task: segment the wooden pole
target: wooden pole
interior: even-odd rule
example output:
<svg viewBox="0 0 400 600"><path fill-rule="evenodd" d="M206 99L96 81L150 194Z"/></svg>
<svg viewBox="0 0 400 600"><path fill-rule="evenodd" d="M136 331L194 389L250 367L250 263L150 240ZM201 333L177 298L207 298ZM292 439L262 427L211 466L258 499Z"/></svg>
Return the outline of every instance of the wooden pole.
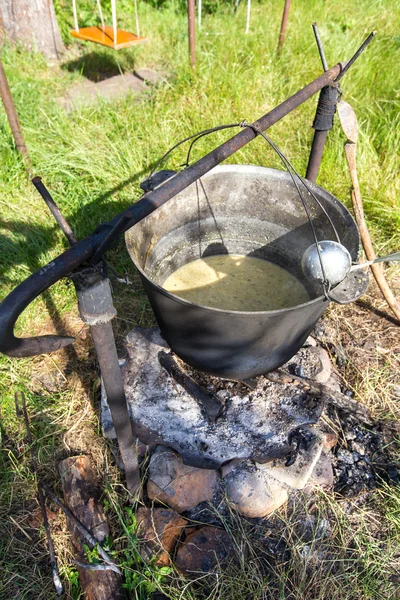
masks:
<svg viewBox="0 0 400 600"><path fill-rule="evenodd" d="M0 61L0 93L15 143L17 149L23 158L29 174L32 172L32 166L30 160L29 155L21 129L15 105L11 93L2 62Z"/></svg>
<svg viewBox="0 0 400 600"><path fill-rule="evenodd" d="M353 189L352 192L352 200L355 217L358 226L363 247L368 260L374 260L376 257L369 231L365 220L362 200L356 167L356 144L351 142L347 141L345 145L345 152L351 177ZM398 320L400 321L400 305L393 293L385 277L383 269L383 264L372 264L370 267L377 284L388 305Z"/></svg>
<svg viewBox="0 0 400 600"><path fill-rule="evenodd" d="M362 243L368 260L374 260L376 257L368 228L365 220L363 204L359 183L356 164L356 150L358 139L358 123L356 114L353 108L346 102L342 100L337 104L337 110L343 131L347 139L344 147L352 184L352 200L356 222L358 226ZM382 264L371 264L371 269L377 284L390 308L400 322L400 305L393 293L385 277Z"/></svg>
<svg viewBox="0 0 400 600"><path fill-rule="evenodd" d="M284 10L283 13L280 32L278 44L278 54L280 54L282 49L285 38L285 36L287 25L291 0L285 0Z"/></svg>
<svg viewBox="0 0 400 600"><path fill-rule="evenodd" d="M195 25L195 0L188 0L188 26L189 46L189 50L190 62L193 69L196 65L196 48Z"/></svg>
<svg viewBox="0 0 400 600"><path fill-rule="evenodd" d="M87 456L82 455L65 459L58 465L61 478L65 504L80 524L86 528L100 544L110 535L110 530L104 510L99 502L100 495L94 471ZM89 564L85 555L84 546L85 541L76 525L75 521L67 518L67 524L71 534L71 540L77 556L76 564L78 568L80 583L86 600L125 600L126 596L122 588L122 577L106 564L96 566Z"/></svg>

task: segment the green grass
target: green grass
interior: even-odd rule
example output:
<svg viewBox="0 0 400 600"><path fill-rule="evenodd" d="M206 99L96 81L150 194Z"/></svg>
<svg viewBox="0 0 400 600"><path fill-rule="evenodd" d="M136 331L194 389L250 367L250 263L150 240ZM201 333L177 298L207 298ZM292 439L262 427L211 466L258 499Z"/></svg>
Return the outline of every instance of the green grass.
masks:
<svg viewBox="0 0 400 600"><path fill-rule="evenodd" d="M293 2L282 56L275 55L283 2L276 0L253 2L251 30L245 37L245 2L241 2L237 14L233 14L233 2L209 3L197 41L197 68L193 73L188 64L186 13L179 0L139 2L141 32L150 38L146 45L118 52L72 41L68 33L73 21L68 0L55 1L57 16L68 51L60 65L48 66L40 55L6 45L0 50L35 171L44 180L79 239L135 201L140 192L139 184L159 157L178 140L206 127L257 118L322 73L310 23L317 20L330 66L350 57L371 30L377 29L379 35L343 80L344 96L356 109L360 128L358 152L359 175L368 223L378 252L389 252L400 248L400 70L400 5L399 0L321 1ZM110 466L104 444L95 437L99 429L96 414L95 363L90 341L81 339L76 348L81 362L73 362L76 373L70 373L65 355L18 360L0 357L1 428L2 442L1 459L0 528L8 532L0 546L6 561L0 598L14 597L40 600L54 597L48 571L43 531L31 542L10 522L10 515L26 526L25 518L34 505L34 486L22 425L14 415L14 391L25 389L35 437L39 439L40 472L51 481L57 481L56 464L69 450L79 451L82 446L77 429L97 440L99 450L98 466L114 481L119 479ZM242 598L384 598L382 571L395 552L369 538L367 530L339 518L336 512L337 549L324 580L313 577L315 594L307 595L303 563L293 554L288 562L265 574L256 560L242 565L240 576L246 588L239 588L234 572L218 583L217 592L207 592L207 584L196 588L167 575L163 584L172 598L188 600L203 597L226 599ZM62 252L68 246L27 177L21 160L16 152L4 111L0 109L0 270L2 298L29 275ZM146 66L166 72L166 80L138 101L132 97L110 104L103 102L66 113L56 102L71 86L97 76L129 71ZM80 332L74 289L61 281L24 311L16 329L20 335L53 332L55 321L65 332ZM312 135L311 125L317 101L315 97L273 127L268 134L304 174ZM151 311L121 243L119 252L110 253L111 262L120 274L127 272L136 285L129 288L114 283L115 299L119 312L117 323L118 340L133 324L153 324ZM326 147L319 183L350 207L349 180L343 149L344 138L337 120ZM398 495L389 490L384 498L376 498L387 533L385 540L398 540ZM260 139L238 152L230 161L281 167L278 160ZM134 30L133 1L118 0L120 28ZM197 159L231 134L218 133L197 143L192 158ZM95 24L94 2L78 2L81 26ZM64 537L60 534L58 549L64 571L73 579ZM56 365L63 375L52 392L41 383L44 374L54 373ZM178 168L186 157L183 149L173 156L168 166ZM131 568L154 583L154 573L141 570L137 565ZM349 543L353 549L352 559L345 558ZM32 552L33 561L26 565L26 552ZM130 542L125 531L122 535L126 549ZM79 428L70 430L83 414ZM270 585L274 594L262 590Z"/></svg>

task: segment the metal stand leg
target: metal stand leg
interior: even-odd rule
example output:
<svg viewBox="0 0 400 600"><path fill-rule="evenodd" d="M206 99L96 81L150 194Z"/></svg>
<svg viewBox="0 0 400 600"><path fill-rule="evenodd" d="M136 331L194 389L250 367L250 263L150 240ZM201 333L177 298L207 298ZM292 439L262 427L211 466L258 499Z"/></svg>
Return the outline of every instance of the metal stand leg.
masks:
<svg viewBox="0 0 400 600"><path fill-rule="evenodd" d="M113 331L111 322L91 326L91 331L98 359L108 403L112 418L124 467L127 486L131 495L137 494L140 487L140 477L137 450L134 440L130 419L127 407L126 398L120 370Z"/></svg>
<svg viewBox="0 0 400 600"><path fill-rule="evenodd" d="M90 325L104 385L122 459L125 469L126 482L129 493L133 496L139 493L140 487L140 476L137 451L126 400L111 321L117 315L113 304L109 280L96 269L88 266L72 276L77 292L80 314L83 321Z"/></svg>
<svg viewBox="0 0 400 600"><path fill-rule="evenodd" d="M323 131L319 130L316 130L314 135L307 168L306 177L308 180L315 183L318 175L323 153L325 144L327 138L328 130Z"/></svg>
<svg viewBox="0 0 400 600"><path fill-rule="evenodd" d="M317 178L326 140L328 132L332 127L337 104L339 96L339 92L338 87L330 86L326 86L321 90L317 107L315 118L313 124L315 131L306 174L306 178L314 183Z"/></svg>

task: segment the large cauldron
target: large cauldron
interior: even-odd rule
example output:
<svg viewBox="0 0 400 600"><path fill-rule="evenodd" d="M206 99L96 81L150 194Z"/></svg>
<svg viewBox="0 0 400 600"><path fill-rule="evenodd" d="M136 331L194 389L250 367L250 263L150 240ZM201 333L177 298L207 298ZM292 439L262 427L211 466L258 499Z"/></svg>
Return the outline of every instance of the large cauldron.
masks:
<svg viewBox="0 0 400 600"><path fill-rule="evenodd" d="M126 241L129 253L139 272L163 336L175 353L190 365L215 376L230 379L246 379L275 369L291 358L302 345L328 304L321 290L311 286L304 278L300 266L301 254L314 242L310 226L296 189L288 173L262 167L243 165L226 165L215 168L127 232ZM253 256L266 259L285 268L304 284L312 298L309 302L285 309L262 312L242 312L204 307L182 299L160 287L169 275L184 264L197 258L226 252ZM354 260L358 258L359 238L357 227L346 208L332 195L318 186L310 184L315 194L335 224L342 244L346 246ZM319 239L335 239L329 221L308 192L304 192Z"/></svg>

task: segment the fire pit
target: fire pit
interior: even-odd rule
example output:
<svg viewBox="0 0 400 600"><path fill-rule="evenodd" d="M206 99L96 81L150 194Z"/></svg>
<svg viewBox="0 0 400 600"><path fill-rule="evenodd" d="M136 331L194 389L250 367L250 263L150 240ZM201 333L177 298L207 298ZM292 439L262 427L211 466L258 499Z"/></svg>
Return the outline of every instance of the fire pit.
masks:
<svg viewBox="0 0 400 600"><path fill-rule="evenodd" d="M323 451L326 436L314 425L318 420L324 405L323 393L298 385L290 379L277 382L261 376L248 385L209 376L185 364L171 353L158 328L146 329L137 327L127 335L124 344L128 354L121 367L131 423L135 435L142 446L146 445L151 456L148 489L148 494L181 512L193 509L204 500L221 502L221 497L226 497L229 504L246 516L263 516L287 500L289 490L306 488L318 466L329 486L332 473L330 461ZM289 368L316 381L327 381L331 376L331 365L325 350L307 344L294 358ZM115 434L104 388L102 394L102 423L104 434L112 438Z"/></svg>

